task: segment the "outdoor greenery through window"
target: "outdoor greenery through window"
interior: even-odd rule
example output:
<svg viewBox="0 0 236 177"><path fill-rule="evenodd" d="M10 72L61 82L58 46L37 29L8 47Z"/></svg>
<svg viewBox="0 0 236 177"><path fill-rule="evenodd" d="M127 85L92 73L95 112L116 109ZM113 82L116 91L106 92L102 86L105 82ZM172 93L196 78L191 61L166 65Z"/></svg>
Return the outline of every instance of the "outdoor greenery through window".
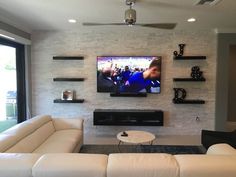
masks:
<svg viewBox="0 0 236 177"><path fill-rule="evenodd" d="M16 124L17 124L17 87L16 66L16 48L8 46L2 45L0 45L0 80L1 84L0 91L0 132L1 132L7 129Z"/></svg>

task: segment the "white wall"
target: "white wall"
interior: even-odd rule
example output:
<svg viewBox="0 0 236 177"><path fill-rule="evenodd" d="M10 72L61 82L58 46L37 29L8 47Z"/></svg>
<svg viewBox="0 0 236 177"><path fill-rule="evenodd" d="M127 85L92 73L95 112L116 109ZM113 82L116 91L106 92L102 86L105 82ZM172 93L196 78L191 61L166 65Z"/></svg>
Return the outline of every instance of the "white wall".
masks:
<svg viewBox="0 0 236 177"><path fill-rule="evenodd" d="M211 31L163 31L154 29L140 28L113 28L108 27L106 28L84 28L77 31L35 31L32 36L32 99L33 115L44 114L50 114L57 117L81 117L85 119L85 138L89 136L97 137L101 135L111 136L130 127L93 127L93 110L97 108L112 108L127 109L131 108L140 109L162 109L165 113L165 127L131 127L137 129L148 130L159 135L199 135L202 129L213 129L215 121L215 93L216 71L216 35ZM96 56L102 55L158 55L162 56L162 63L161 94L157 95L150 95L146 98L140 98L110 97L108 93L96 93ZM172 99L174 95L173 87L181 87L186 88L189 99L202 99L206 100L206 104L202 105L177 105L172 103ZM186 77L190 76L191 67L195 65L200 66L207 81L202 83L173 83L173 77ZM61 91L65 89L74 89L77 93L77 98L85 98L85 103L81 104L54 104L52 99L60 98ZM185 55L206 55L208 60L196 61L173 61L173 51L178 49L178 43L187 43ZM85 61L52 61L53 55L81 55L85 56ZM85 82L72 83L68 82L53 82L53 77L86 77ZM195 121L196 116L201 117L199 122Z"/></svg>

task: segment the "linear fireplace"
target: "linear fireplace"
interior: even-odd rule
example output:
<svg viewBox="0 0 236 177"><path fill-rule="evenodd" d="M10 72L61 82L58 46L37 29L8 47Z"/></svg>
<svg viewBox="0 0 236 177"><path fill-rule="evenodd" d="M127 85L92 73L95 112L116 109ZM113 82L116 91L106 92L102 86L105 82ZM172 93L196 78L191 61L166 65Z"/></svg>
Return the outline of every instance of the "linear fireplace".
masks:
<svg viewBox="0 0 236 177"><path fill-rule="evenodd" d="M163 126L164 122L163 119L163 111L159 110L146 110L126 109L96 109L94 112L94 118L93 116L94 124L94 125L98 125L115 126Z"/></svg>

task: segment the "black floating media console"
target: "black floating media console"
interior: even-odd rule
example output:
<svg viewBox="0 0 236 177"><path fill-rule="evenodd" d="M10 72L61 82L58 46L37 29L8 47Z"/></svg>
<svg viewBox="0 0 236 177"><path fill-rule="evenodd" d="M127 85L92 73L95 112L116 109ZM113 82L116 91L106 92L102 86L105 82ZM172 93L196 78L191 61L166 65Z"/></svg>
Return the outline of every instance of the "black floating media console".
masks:
<svg viewBox="0 0 236 177"><path fill-rule="evenodd" d="M173 103L178 104L205 104L205 101L203 100L184 100L180 101L180 100L177 101L173 100Z"/></svg>
<svg viewBox="0 0 236 177"><path fill-rule="evenodd" d="M181 82L181 81L184 82L203 82L207 80L204 78L197 79L191 78L173 78L173 81L178 82L176 81Z"/></svg>
<svg viewBox="0 0 236 177"><path fill-rule="evenodd" d="M56 99L55 98L54 103L83 103L84 101L84 99L80 99L70 100L66 100Z"/></svg>
<svg viewBox="0 0 236 177"><path fill-rule="evenodd" d="M53 60L84 60L84 57L82 56L53 56Z"/></svg>
<svg viewBox="0 0 236 177"><path fill-rule="evenodd" d="M110 93L110 96L113 97L147 97L147 93L128 93L124 92L122 93Z"/></svg>
<svg viewBox="0 0 236 177"><path fill-rule="evenodd" d="M113 126L163 126L164 122L163 120L164 118L163 111L159 110L145 110L125 109L96 109L93 115L94 125Z"/></svg>
<svg viewBox="0 0 236 177"><path fill-rule="evenodd" d="M53 81L67 81L76 82L83 81L86 79L82 78L53 78Z"/></svg>

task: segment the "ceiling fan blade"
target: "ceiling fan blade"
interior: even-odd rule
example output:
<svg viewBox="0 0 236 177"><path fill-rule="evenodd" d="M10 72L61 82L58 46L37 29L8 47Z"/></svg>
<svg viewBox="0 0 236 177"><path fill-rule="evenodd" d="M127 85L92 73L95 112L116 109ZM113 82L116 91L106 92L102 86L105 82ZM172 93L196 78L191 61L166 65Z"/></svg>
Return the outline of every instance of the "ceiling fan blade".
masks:
<svg viewBox="0 0 236 177"><path fill-rule="evenodd" d="M175 23L155 23L151 24L134 24L136 25L144 27L156 28L163 29L174 29L175 28L177 24Z"/></svg>
<svg viewBox="0 0 236 177"><path fill-rule="evenodd" d="M175 23L155 23L151 24L135 24L134 26L150 27L151 28L167 29L173 29L175 28L177 24ZM123 23L98 23L88 22L84 22L86 23L81 23L85 26L109 26L113 25L120 26L127 26L127 24Z"/></svg>
<svg viewBox="0 0 236 177"><path fill-rule="evenodd" d="M88 22L84 22L86 23L81 23L85 26L99 26L112 25L127 25L124 23L96 23Z"/></svg>

